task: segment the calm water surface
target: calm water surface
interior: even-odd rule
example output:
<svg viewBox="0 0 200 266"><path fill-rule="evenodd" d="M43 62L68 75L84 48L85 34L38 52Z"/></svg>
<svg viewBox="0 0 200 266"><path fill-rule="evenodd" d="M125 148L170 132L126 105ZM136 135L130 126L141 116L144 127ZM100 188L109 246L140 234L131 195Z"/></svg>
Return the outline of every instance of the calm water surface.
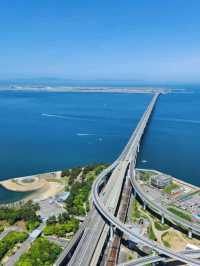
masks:
<svg viewBox="0 0 200 266"><path fill-rule="evenodd" d="M197 185L200 186L200 177L199 173L200 159L200 95L198 92L193 94L172 94L164 95L160 97L150 124L143 140L142 148L140 153L138 166L148 168L155 168L174 175L178 178L180 178ZM148 161L145 163L141 163L142 160Z"/></svg>
<svg viewBox="0 0 200 266"><path fill-rule="evenodd" d="M10 177L22 176L36 173L96 162L111 162L120 152L138 121L148 104L152 96L147 94L129 95L125 94L67 93L60 93L0 92L0 122L1 126L0 137L0 178L3 179Z"/></svg>
<svg viewBox="0 0 200 266"><path fill-rule="evenodd" d="M8 92L0 92L0 121L1 125L0 138L0 179L3 179L59 169L96 162L112 162L119 154L148 104L153 95L141 94L104 94L92 93L84 94L80 93ZM200 145L200 93L186 94L181 93L164 95L160 97L150 124L143 140L143 144L138 161L138 166L142 167L159 169L200 186L199 171ZM1 200L12 196L0 188ZM14 196L21 197L20 193Z"/></svg>

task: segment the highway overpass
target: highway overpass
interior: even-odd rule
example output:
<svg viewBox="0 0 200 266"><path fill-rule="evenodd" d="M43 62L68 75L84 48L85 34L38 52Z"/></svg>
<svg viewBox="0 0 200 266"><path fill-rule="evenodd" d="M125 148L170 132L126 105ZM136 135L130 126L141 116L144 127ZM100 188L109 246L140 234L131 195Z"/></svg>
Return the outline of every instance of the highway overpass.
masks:
<svg viewBox="0 0 200 266"><path fill-rule="evenodd" d="M66 247L55 265L57 266L66 265L64 262L66 257L70 258L67 265L85 265L83 266L92 265L97 265L98 261L102 254L102 250L109 236L117 229L127 236L130 239L136 243L139 243L150 247L161 255L186 263L192 266L200 265L199 261L184 253L177 253L170 249L162 246L154 241L152 241L145 237L139 235L129 228L127 225L123 223L116 217L120 201L121 193L126 178L130 178L131 181L134 188L136 187L138 195L140 191L135 183L135 166L140 143L155 106L159 93L156 93L153 98L138 124L131 137L118 159L110 166L101 173L95 181L92 189L93 201L95 208L91 211L83 224L79 233L76 237L75 245L73 247L73 253ZM163 259L163 257L158 256L153 260L158 260ZM145 257L140 260L148 260ZM140 198L144 198L142 194ZM108 180L108 175L110 176Z"/></svg>
<svg viewBox="0 0 200 266"><path fill-rule="evenodd" d="M135 233L124 224L119 221L109 210L103 203L99 195L99 186L102 182L102 178L100 176L94 183L92 192L93 194L93 198L94 204L97 209L107 222L107 223L116 228L127 236L135 242L138 243L149 246L160 254L163 254L169 257L183 262L188 264L192 266L195 265L200 265L199 261L188 256L184 254L177 253L170 249L162 246L154 241L149 240L148 238L141 236ZM131 143L129 147L129 151L127 153L126 160L128 160L130 164L130 171L131 175L130 178L132 181L134 177L136 161L140 143L141 140L148 122L154 107L157 99L159 95L157 93L153 98L151 102L146 111L142 117L132 136ZM134 187L135 183L133 183L133 188Z"/></svg>

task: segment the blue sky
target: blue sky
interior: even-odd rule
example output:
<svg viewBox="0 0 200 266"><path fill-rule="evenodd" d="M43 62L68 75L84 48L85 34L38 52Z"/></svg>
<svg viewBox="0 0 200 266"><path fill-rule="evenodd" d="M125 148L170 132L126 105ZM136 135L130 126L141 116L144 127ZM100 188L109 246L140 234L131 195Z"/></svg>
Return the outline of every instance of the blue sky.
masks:
<svg viewBox="0 0 200 266"><path fill-rule="evenodd" d="M184 82L200 82L200 0L125 0L121 1L115 0L88 1L80 0L51 0L9 0L0 2L0 79L10 78L39 77L45 76L75 79L104 79L169 82L173 81Z"/></svg>

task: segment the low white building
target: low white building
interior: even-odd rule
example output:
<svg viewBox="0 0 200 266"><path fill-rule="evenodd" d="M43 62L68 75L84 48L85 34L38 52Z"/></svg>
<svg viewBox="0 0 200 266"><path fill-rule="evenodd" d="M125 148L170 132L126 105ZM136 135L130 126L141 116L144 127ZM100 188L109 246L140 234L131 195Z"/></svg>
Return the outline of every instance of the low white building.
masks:
<svg viewBox="0 0 200 266"><path fill-rule="evenodd" d="M163 189L164 188L172 183L172 177L167 175L159 174L158 175L152 176L151 179L151 185L155 186L155 187Z"/></svg>
<svg viewBox="0 0 200 266"><path fill-rule="evenodd" d="M60 203L64 202L65 201L66 201L70 194L71 193L67 191L66 192L62 192L58 193L55 197L55 200Z"/></svg>

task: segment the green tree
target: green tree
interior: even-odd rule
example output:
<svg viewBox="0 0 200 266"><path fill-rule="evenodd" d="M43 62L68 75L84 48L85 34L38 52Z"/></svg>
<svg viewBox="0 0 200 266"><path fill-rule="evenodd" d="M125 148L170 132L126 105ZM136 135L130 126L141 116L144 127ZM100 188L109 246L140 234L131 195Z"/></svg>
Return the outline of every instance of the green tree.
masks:
<svg viewBox="0 0 200 266"><path fill-rule="evenodd" d="M56 216L54 215L52 216L50 216L47 221L47 225L55 224L57 221Z"/></svg>

